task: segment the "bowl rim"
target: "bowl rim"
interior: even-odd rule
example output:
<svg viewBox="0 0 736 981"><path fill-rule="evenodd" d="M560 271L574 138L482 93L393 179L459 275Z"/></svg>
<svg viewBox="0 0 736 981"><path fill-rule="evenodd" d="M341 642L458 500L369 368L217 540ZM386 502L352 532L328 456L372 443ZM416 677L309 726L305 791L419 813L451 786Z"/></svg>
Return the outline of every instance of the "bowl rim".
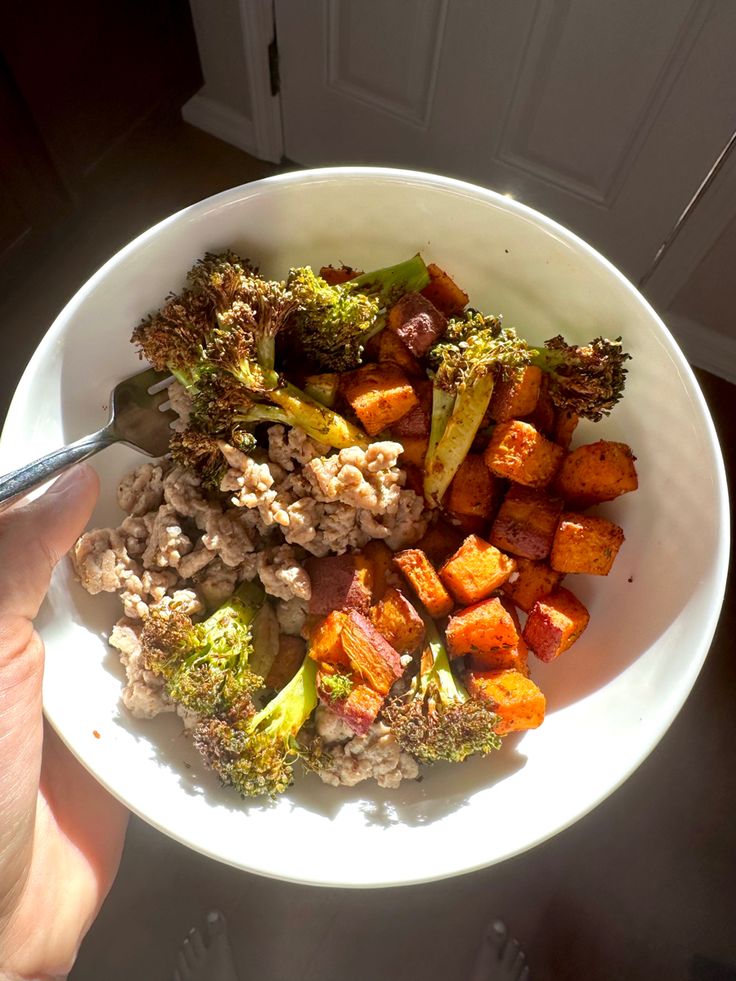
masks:
<svg viewBox="0 0 736 981"><path fill-rule="evenodd" d="M670 711L654 741L647 742L642 751L632 755L620 779L588 802L585 808L521 846L492 860L465 864L463 868L442 874L418 875L395 882L352 883L308 880L284 875L230 860L175 833L125 800L110 782L99 776L88 762L81 758L67 740L44 703L44 713L64 743L87 770L128 809L169 837L213 859L256 874L291 882L327 887L358 888L412 885L466 874L503 862L548 840L586 816L621 786L653 752L671 726L692 690L712 643L724 602L730 551L730 511L725 465L715 426L700 386L687 360L661 317L630 280L602 254L578 235L555 220L509 196L470 182L429 172L400 168L365 166L335 166L288 171L226 189L174 212L142 232L116 252L85 281L59 312L32 355L14 392L0 438L0 455L5 456L18 413L37 368L92 291L130 255L170 225L260 193L263 188L328 180L381 180L398 183L418 183L444 191L453 190L481 198L527 218L593 259L623 286L657 326L692 398L696 401L707 432L710 453L715 466L715 491L719 507L718 521L721 533L713 565L713 580L717 587L710 604L708 622L704 624L697 653L689 663L689 670L680 679L678 697L671 700Z"/></svg>

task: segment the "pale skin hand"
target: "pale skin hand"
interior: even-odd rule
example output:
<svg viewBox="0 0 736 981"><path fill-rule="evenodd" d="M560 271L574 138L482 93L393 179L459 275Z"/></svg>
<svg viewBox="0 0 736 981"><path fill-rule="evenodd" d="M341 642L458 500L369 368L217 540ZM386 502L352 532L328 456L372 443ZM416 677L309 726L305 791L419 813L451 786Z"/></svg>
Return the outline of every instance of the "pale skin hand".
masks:
<svg viewBox="0 0 736 981"><path fill-rule="evenodd" d="M41 691L44 656L43 645L32 624L47 590L52 569L84 529L98 494L98 480L90 467L81 466L61 477L41 499L0 515L0 980L22 978L64 978L71 968L82 939L95 917L117 873L128 814L73 758L42 718Z"/></svg>

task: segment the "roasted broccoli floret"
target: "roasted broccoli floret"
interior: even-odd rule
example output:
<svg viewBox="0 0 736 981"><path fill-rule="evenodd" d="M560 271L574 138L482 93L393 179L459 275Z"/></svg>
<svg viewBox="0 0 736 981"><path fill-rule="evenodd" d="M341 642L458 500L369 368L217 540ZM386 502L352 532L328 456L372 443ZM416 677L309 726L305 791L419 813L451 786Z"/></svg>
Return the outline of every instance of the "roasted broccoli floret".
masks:
<svg viewBox="0 0 736 981"><path fill-rule="evenodd" d="M296 306L288 325L288 337L294 340L307 360L322 370L346 371L360 365L363 348L368 340L384 326L383 312L407 292L422 290L429 282L429 275L423 259L418 254L407 261L358 276L337 285L330 285L307 266L290 270L287 285Z"/></svg>
<svg viewBox="0 0 736 981"><path fill-rule="evenodd" d="M545 342L544 348L530 351L530 363L539 367L546 373L549 381L549 394L555 406L596 422L610 412L623 395L627 371L623 364L632 357L622 349L621 337L611 340L600 337L583 346L568 345L560 334Z"/></svg>
<svg viewBox="0 0 736 981"><path fill-rule="evenodd" d="M201 716L236 718L253 713L252 694L264 685L263 679L251 670L250 661L253 651L253 621L264 600L264 593L260 585L245 583L206 620L195 624L190 617L173 607L153 611L145 620L141 637L143 658L146 669L164 679L167 692L172 699Z"/></svg>
<svg viewBox="0 0 736 981"><path fill-rule="evenodd" d="M170 451L173 461L181 466L194 470L200 477L204 485L219 490L220 483L228 469L228 464L221 450L220 444L223 440L246 454L252 452L256 446L256 440L252 433L234 424L228 428L213 434L190 427L182 432L174 432L170 439Z"/></svg>
<svg viewBox="0 0 736 981"><path fill-rule="evenodd" d="M132 338L146 358L159 370L170 370L186 388L192 400L192 429L225 440L233 426L241 431L259 422L278 422L302 428L310 437L336 448L368 445L367 437L360 429L284 380L275 367L275 339L295 309L295 302L285 284L263 279L230 252L220 256L208 255L188 274L189 287L136 329Z"/></svg>
<svg viewBox="0 0 736 981"><path fill-rule="evenodd" d="M352 676L337 672L332 674L325 674L320 681L320 688L322 693L332 701L338 701L347 698L356 686Z"/></svg>
<svg viewBox="0 0 736 981"><path fill-rule="evenodd" d="M317 663L308 655L296 675L263 709L250 718L236 722L212 718L201 721L195 729L194 741L207 764L216 771L224 783L233 787L245 796L277 796L292 784L295 763L300 759L309 766L316 765L316 750L307 742L299 742L298 734L316 707L318 699L316 685Z"/></svg>
<svg viewBox="0 0 736 981"><path fill-rule="evenodd" d="M470 311L463 318L450 320L442 340L429 350L428 359L434 371L430 438L425 461L424 491L428 503L438 505L459 467L469 451L489 404L498 372L502 366L517 366L528 362L527 346L513 330L503 326L500 319Z"/></svg>
<svg viewBox="0 0 736 981"><path fill-rule="evenodd" d="M402 748L424 764L440 761L459 762L476 753L487 754L500 747L501 741L494 731L499 720L490 703L469 695L453 674L447 652L433 621L425 616L427 644L421 660L420 670L405 695L390 700L384 710L384 717Z"/></svg>
<svg viewBox="0 0 736 981"><path fill-rule="evenodd" d="M431 431L425 463L425 497L430 504L438 505L456 472L468 452L490 402L495 381L502 369L536 365L548 375L550 395L555 406L596 421L609 412L622 396L626 373L623 364L630 356L623 352L620 338L614 341L598 338L584 346L568 345L560 335L547 341L543 348L533 348L511 328L504 327L499 319L471 311L461 319L451 320L441 341L429 350L428 359L434 371Z"/></svg>

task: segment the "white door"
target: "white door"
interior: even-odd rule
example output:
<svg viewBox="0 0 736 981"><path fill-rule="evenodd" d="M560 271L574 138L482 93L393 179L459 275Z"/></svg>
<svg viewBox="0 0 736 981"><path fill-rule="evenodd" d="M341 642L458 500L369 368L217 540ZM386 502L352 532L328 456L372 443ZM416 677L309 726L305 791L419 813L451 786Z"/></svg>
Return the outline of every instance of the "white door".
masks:
<svg viewBox="0 0 736 981"><path fill-rule="evenodd" d="M646 272L658 248L736 126L736 4L724 0L386 0L275 0L285 155L303 165L367 163L410 167L453 175L507 192L563 222L594 244L635 281Z"/></svg>

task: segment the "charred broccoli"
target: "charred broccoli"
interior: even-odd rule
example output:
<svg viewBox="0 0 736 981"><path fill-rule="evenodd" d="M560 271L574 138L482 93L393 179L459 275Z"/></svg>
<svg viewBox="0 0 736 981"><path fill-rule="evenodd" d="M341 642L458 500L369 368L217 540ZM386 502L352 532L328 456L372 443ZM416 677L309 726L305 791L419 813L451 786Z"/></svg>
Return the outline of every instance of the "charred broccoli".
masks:
<svg viewBox="0 0 736 981"><path fill-rule="evenodd" d="M188 287L135 329L132 340L157 370L168 370L184 385L193 401L192 429L198 433L229 441L233 425L240 433L259 422L278 422L299 427L317 441L339 448L369 445L365 434L335 412L311 398L283 378L275 368L276 337L298 306L285 284L263 279L231 252L220 256L208 255L188 273ZM185 446L178 449L182 462L208 460Z"/></svg>
<svg viewBox="0 0 736 981"><path fill-rule="evenodd" d="M195 624L187 615L173 607L153 611L145 620L141 637L144 666L164 680L167 693L175 701L201 716L225 716L236 718L253 713L251 694L264 686L263 678L251 671L250 662L253 651L252 623L264 600L264 593L259 585L245 583L206 620Z"/></svg>
<svg viewBox="0 0 736 981"><path fill-rule="evenodd" d="M422 656L420 669L407 694L390 700L384 710L384 718L402 747L420 762L429 763L440 761L459 762L476 753L487 754L501 747L501 741L494 731L499 720L490 703L469 695L453 674L447 652L434 623L429 617L425 617L428 644Z"/></svg>
<svg viewBox="0 0 736 981"><path fill-rule="evenodd" d="M316 707L318 699L316 685L317 663L308 655L296 675L261 711L249 718L238 721L210 718L202 720L195 729L194 742L209 766L216 771L225 784L232 786L244 796L267 795L273 798L287 789L293 781L294 764L300 759L308 765L315 765L313 750L306 744L300 744L297 737L304 724Z"/></svg>
<svg viewBox="0 0 736 981"><path fill-rule="evenodd" d="M428 359L433 370L433 397L430 439L425 461L425 497L430 504L438 505L456 472L468 452L490 402L495 382L501 370L536 365L549 377L549 392L555 406L596 421L609 412L622 396L626 373L623 366L629 355L623 352L620 338L614 341L598 338L584 346L568 345L560 335L547 341L543 348L533 348L511 328L502 327L500 319L471 311L462 319L451 320L442 339L429 350Z"/></svg>
<svg viewBox="0 0 736 981"><path fill-rule="evenodd" d="M286 284L295 303L295 309L288 322L288 334L311 363L323 370L345 371L357 367L361 362L362 351L368 340L384 326L382 312L407 292L419 291L429 283L429 275L423 259L418 254L407 261L358 276L337 285L330 285L308 267L291 269Z"/></svg>

